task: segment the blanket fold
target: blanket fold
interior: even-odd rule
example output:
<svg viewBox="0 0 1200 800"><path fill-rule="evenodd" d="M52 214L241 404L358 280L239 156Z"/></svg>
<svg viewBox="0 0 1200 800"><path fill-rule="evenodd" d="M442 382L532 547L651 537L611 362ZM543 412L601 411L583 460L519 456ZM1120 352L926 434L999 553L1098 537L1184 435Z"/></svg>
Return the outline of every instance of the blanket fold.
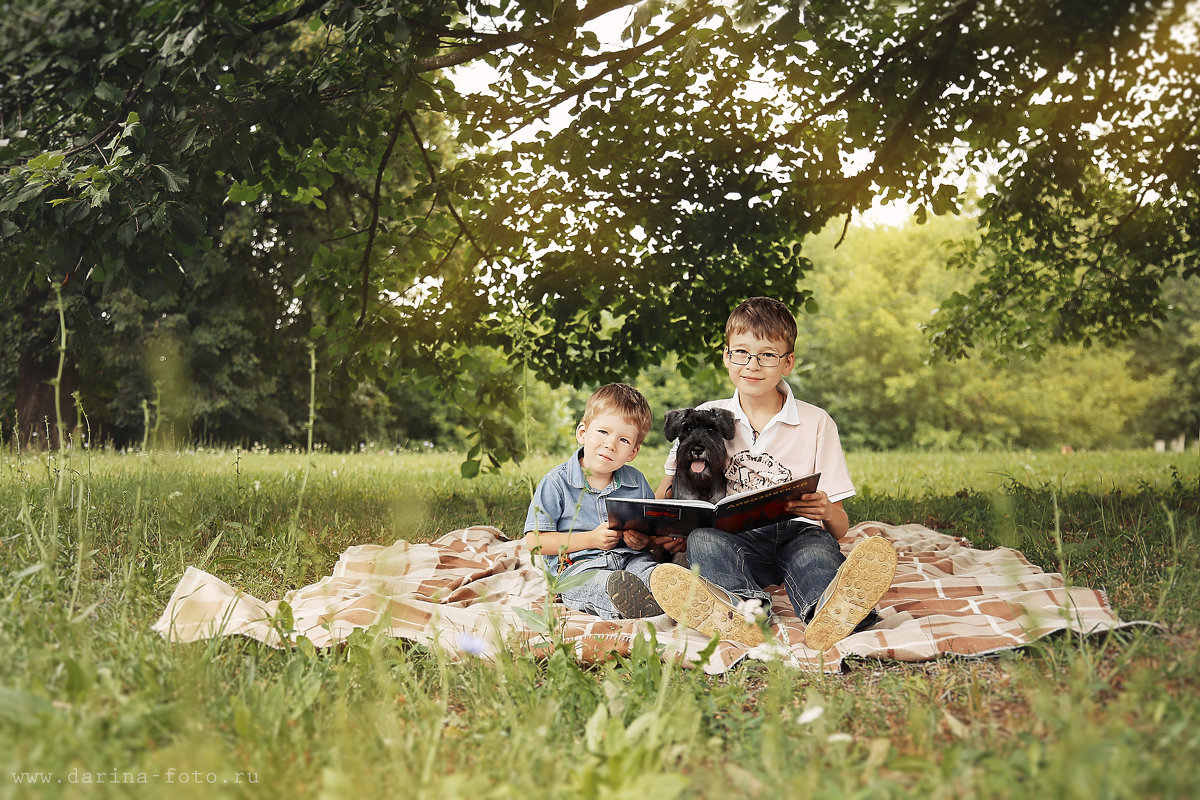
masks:
<svg viewBox="0 0 1200 800"><path fill-rule="evenodd" d="M320 648L343 642L354 630L378 624L390 635L458 652L490 657L507 647L543 648L553 640L533 619L545 613L547 583L523 544L486 525L451 532L428 544L361 545L349 548L340 557L329 576L268 603L247 595L212 575L189 566L152 629L173 642L191 642L223 635L243 635L280 648L303 636ZM804 624L794 613L782 587L772 587L775 641L753 648L723 640L702 667L708 673L724 672L745 658L778 658L800 669L839 671L846 656L925 662L946 655L979 656L1019 647L1061 630L1092 634L1144 623L1119 621L1101 590L1065 586L1061 574L1044 572L1014 549L976 550L962 540L919 526L865 522L854 526L841 544L845 552L868 536L885 536L898 550L898 566L893 585L879 602L880 621L872 628L849 636L823 654L804 646ZM709 641L663 616L642 620L606 621L556 605L557 636L573 647L581 661L594 661L630 651L636 639L653 633L667 657L678 657L695 664Z"/></svg>

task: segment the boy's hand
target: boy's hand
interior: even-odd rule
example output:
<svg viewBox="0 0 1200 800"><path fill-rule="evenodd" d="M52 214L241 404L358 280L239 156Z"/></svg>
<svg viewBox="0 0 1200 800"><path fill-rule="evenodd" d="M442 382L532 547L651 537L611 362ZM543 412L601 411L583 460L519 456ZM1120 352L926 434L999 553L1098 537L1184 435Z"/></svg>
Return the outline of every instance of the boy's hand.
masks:
<svg viewBox="0 0 1200 800"><path fill-rule="evenodd" d="M804 494L798 499L789 502L786 507L789 513L815 520L824 520L829 519L833 504L829 502L828 495L822 491L817 491L812 493Z"/></svg>
<svg viewBox="0 0 1200 800"><path fill-rule="evenodd" d="M837 539L841 539L847 534L849 527L848 517L841 501L830 502L827 493L820 491L803 495L799 500L790 502L786 506L789 512L814 520L820 521L825 529Z"/></svg>
<svg viewBox="0 0 1200 800"><path fill-rule="evenodd" d="M644 549L650 545L651 541L651 537L643 533L631 530L623 531L624 543L629 547L636 549Z"/></svg>
<svg viewBox="0 0 1200 800"><path fill-rule="evenodd" d="M662 547L669 553L674 554L685 551L687 542L686 538L670 536L663 536L659 537L655 537L655 544Z"/></svg>
<svg viewBox="0 0 1200 800"><path fill-rule="evenodd" d="M605 550L610 550L622 543L625 532L621 531L613 530L606 524L602 524L592 531L591 535L594 539L593 547Z"/></svg>

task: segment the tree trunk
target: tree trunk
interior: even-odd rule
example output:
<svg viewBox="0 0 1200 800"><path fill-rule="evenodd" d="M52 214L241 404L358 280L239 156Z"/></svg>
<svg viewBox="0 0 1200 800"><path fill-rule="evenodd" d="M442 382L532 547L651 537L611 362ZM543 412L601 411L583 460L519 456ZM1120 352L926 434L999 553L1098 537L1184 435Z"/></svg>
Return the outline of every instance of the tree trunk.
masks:
<svg viewBox="0 0 1200 800"><path fill-rule="evenodd" d="M56 449L60 447L58 430L59 414L55 408L55 392L53 384L58 368L58 353L51 343L34 352L24 352L19 356L17 382L17 438L22 448ZM77 424L75 402L70 393L79 389L79 375L73 364L68 360L63 367L62 384L59 393L62 431L79 445L75 431Z"/></svg>

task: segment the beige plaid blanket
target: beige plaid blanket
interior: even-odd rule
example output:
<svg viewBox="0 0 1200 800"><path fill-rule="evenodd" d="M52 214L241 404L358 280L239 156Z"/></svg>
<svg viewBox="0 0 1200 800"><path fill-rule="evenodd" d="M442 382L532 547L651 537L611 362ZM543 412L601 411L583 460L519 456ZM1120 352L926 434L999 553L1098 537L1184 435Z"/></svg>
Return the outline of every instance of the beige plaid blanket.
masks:
<svg viewBox="0 0 1200 800"><path fill-rule="evenodd" d="M264 602L239 591L208 573L189 566L153 629L171 641L188 642L234 633L284 647L302 635L319 648L341 643L353 630L378 625L389 634L459 655L490 657L507 648L541 650L561 638L585 663L629 653L636 638L655 635L666 657L697 663L709 642L700 634L677 625L667 617L611 622L553 605L555 628L538 625L546 610L546 580L523 545L491 527L479 526L452 532L431 543L349 547L328 577L286 594L282 601ZM701 666L707 673L723 673L745 658L777 659L801 669L839 671L846 656L924 662L944 655L979 656L1018 647L1060 630L1090 634L1141 623L1117 620L1101 590L1065 586L1061 574L1044 572L1014 549L976 550L960 539L918 526L864 522L852 528L842 545L846 552L866 536L883 536L897 548L899 559L894 583L879 604L881 621L871 629L851 635L823 654L804 646L804 623L795 615L782 588L774 587L772 625L776 640L754 648L723 640Z"/></svg>

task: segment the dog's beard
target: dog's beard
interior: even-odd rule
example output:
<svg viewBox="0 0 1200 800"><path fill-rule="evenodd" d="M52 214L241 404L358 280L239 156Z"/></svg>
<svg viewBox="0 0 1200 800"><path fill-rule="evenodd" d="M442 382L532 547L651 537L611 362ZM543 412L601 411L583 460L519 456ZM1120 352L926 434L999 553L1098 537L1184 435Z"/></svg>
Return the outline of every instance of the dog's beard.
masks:
<svg viewBox="0 0 1200 800"><path fill-rule="evenodd" d="M698 499L715 502L725 496L725 479L722 472L706 459L692 459L684 463L683 468L677 470L674 482L673 496L679 499Z"/></svg>

